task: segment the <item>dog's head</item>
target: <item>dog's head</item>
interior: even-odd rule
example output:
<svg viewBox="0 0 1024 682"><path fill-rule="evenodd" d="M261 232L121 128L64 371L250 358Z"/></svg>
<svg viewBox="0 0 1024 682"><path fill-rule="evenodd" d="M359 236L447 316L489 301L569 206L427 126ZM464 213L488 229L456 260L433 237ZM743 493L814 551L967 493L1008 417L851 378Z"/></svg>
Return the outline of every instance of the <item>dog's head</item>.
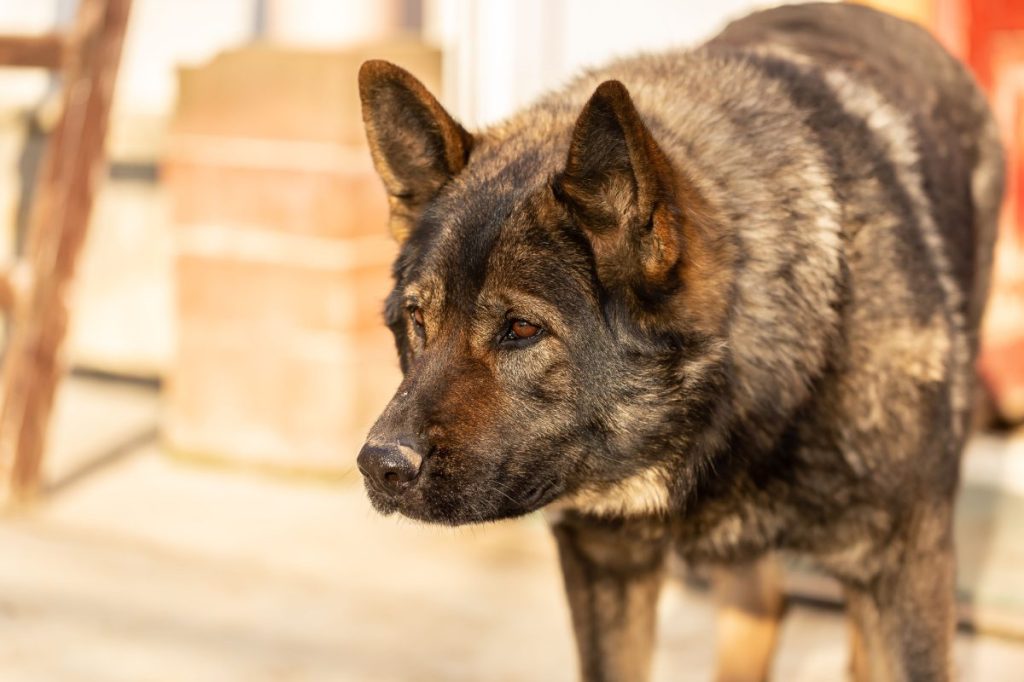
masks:
<svg viewBox="0 0 1024 682"><path fill-rule="evenodd" d="M402 245L385 314L399 351L405 379L371 431L357 461L376 509L452 525L524 514L562 497L615 485L636 476L657 476L667 492L671 483L664 467L712 417L720 372L726 282L720 277L723 250L711 236L709 209L699 193L660 149L621 82L603 82L584 105L543 105L513 122L473 136L461 127L414 77L394 65L374 60L363 65L358 81L372 157L389 195L392 232Z"/></svg>

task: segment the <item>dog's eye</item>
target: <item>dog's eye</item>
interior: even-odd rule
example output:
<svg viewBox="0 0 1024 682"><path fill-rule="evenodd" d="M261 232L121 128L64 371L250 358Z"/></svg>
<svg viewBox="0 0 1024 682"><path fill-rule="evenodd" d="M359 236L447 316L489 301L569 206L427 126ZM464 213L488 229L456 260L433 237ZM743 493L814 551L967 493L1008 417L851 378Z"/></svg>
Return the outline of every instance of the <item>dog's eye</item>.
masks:
<svg viewBox="0 0 1024 682"><path fill-rule="evenodd" d="M511 344L528 342L537 338L543 333L543 329L539 326L532 323L524 319L515 319L510 322L508 327L501 340Z"/></svg>
<svg viewBox="0 0 1024 682"><path fill-rule="evenodd" d="M418 332L422 333L424 329L424 317L422 311L419 307L414 307L409 310L410 316Z"/></svg>
<svg viewBox="0 0 1024 682"><path fill-rule="evenodd" d="M510 333L516 338L521 339L530 338L540 333L540 328L525 320L519 319L512 322Z"/></svg>

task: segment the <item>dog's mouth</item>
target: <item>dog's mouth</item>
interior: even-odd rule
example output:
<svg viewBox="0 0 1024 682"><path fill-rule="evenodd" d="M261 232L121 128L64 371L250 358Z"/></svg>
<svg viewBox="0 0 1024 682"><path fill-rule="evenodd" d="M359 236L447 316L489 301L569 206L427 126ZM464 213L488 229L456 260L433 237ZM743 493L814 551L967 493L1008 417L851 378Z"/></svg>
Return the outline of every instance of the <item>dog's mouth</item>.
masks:
<svg viewBox="0 0 1024 682"><path fill-rule="evenodd" d="M367 482L366 486L368 497L376 511L385 516L397 513L411 519L427 523L450 525L460 525L493 521L522 516L541 509L556 499L561 493L561 487L557 481L547 480L535 483L518 493L512 493L497 483L476 487L472 490L465 490L442 477L420 475L415 484L399 495L386 495Z"/></svg>

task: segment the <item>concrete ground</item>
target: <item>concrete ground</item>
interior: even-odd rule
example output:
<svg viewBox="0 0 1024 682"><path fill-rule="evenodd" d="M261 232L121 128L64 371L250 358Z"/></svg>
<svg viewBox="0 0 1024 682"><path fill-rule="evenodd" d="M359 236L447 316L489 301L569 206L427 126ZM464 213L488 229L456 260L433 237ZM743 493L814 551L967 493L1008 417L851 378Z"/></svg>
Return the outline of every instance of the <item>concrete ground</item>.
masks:
<svg viewBox="0 0 1024 682"><path fill-rule="evenodd" d="M553 545L541 517L460 530L425 527L373 514L355 478L346 486L303 483L195 465L166 456L155 441L156 396L153 390L76 381L63 391L50 475L58 483L35 511L0 520L0 680L7 682L250 682L553 681L575 679L573 647ZM706 596L671 583L661 601L661 634L655 680L709 680L713 657L712 608ZM847 626L838 611L796 605L786 619L774 679L795 682L844 679ZM1024 642L960 634L956 652L961 679L988 682L1019 680L1024 669Z"/></svg>

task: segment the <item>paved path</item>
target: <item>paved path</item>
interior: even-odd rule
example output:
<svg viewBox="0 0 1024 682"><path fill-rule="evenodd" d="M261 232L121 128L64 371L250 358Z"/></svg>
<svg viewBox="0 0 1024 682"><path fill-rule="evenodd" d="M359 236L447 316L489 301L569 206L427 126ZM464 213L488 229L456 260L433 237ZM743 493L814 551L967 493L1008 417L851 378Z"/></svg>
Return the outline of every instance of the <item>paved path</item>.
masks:
<svg viewBox="0 0 1024 682"><path fill-rule="evenodd" d="M359 485L337 486L290 482L174 461L149 443L63 490L30 516L0 519L0 679L4 682L462 682L541 682L574 680L573 646L552 543L540 517L462 530L429 528L372 513ZM672 583L661 602L661 636L655 680L710 680L713 649L712 610L706 598ZM784 682L818 682L844 679L846 624L837 612L797 606L786 621L775 679ZM964 681L997 682L1022 680L1024 645L997 638L959 636L956 656Z"/></svg>

